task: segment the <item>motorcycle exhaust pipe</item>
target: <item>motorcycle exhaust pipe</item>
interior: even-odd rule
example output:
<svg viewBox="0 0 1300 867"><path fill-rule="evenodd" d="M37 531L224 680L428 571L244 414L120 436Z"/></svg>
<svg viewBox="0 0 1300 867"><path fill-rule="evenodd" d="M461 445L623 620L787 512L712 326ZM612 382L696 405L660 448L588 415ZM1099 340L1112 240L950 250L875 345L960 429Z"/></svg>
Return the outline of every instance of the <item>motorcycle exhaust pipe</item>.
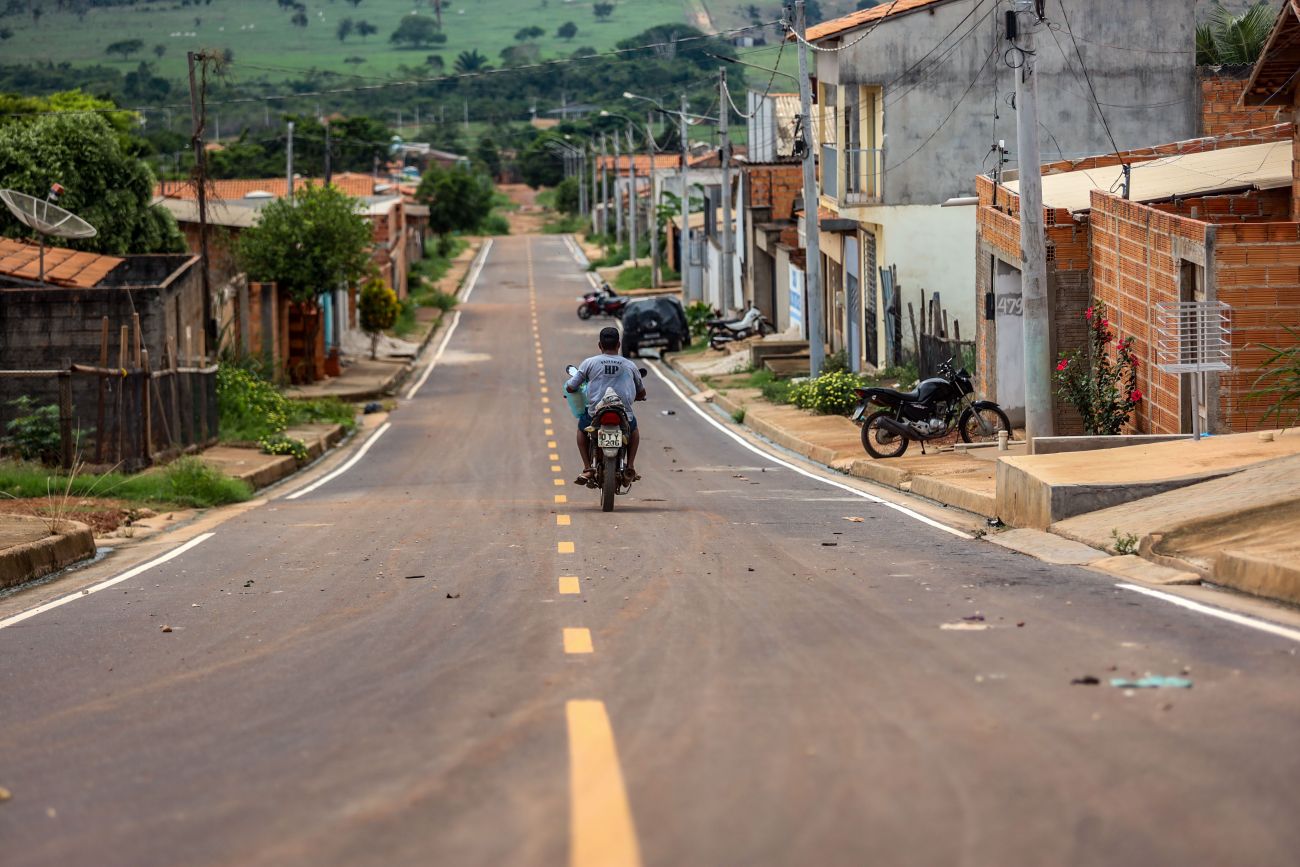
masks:
<svg viewBox="0 0 1300 867"><path fill-rule="evenodd" d="M900 423L893 418L883 417L876 423L881 427L890 432L905 439L916 439L915 432L909 427Z"/></svg>

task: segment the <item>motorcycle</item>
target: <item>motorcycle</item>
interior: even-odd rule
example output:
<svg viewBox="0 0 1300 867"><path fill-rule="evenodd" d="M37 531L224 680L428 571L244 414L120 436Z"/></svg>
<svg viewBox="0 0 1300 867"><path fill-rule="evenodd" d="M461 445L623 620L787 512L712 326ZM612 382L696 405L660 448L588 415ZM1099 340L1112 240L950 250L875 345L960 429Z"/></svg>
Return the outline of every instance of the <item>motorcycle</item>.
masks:
<svg viewBox="0 0 1300 867"><path fill-rule="evenodd" d="M584 321L589 319L593 316L611 316L615 318L621 318L625 307L628 302L626 298L620 296L606 283L602 283L602 287L597 291L589 292L577 299L582 303L577 310L578 317Z"/></svg>
<svg viewBox="0 0 1300 867"><path fill-rule="evenodd" d="M767 319L757 308L752 307L739 319L729 320L720 318L707 321L710 346L716 350L727 344L758 335L763 336L775 330Z"/></svg>
<svg viewBox="0 0 1300 867"><path fill-rule="evenodd" d="M906 451L910 440L919 440L924 453L925 442L942 438L956 430L964 443L996 441L999 430L1012 431L1011 425L1005 412L994 402L974 400L971 376L965 369L954 371L951 359L940 365L940 376L924 380L915 391L903 392L886 388L855 388L860 401L851 418L854 423L861 426L861 441L866 451L875 459L900 458ZM884 407L867 415L867 408L873 405Z"/></svg>
<svg viewBox="0 0 1300 867"><path fill-rule="evenodd" d="M631 430L627 408L612 388L608 388L600 400L588 410L592 423L585 429L588 439L593 475L587 482L587 487L601 491L602 512L614 511L615 495L626 495L630 490L631 482L626 473L627 454L631 439ZM575 417L579 417L586 408L585 384L577 393L566 393L566 398ZM577 373L577 368L570 364L565 371L570 379ZM641 367L640 372L644 378L649 372Z"/></svg>

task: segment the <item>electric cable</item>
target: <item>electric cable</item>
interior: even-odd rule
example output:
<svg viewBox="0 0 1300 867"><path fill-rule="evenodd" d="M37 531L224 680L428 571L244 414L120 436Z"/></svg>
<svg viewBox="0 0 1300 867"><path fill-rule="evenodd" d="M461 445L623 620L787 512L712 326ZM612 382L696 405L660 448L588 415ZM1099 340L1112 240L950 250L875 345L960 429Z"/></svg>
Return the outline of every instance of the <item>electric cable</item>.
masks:
<svg viewBox="0 0 1300 867"><path fill-rule="evenodd" d="M901 0L892 0L888 9L878 18L874 19L866 32L852 42L832 48L818 46L811 43L803 36L792 29L790 35L813 51L825 53L834 53L846 50L862 42L882 23L893 13L894 8Z"/></svg>

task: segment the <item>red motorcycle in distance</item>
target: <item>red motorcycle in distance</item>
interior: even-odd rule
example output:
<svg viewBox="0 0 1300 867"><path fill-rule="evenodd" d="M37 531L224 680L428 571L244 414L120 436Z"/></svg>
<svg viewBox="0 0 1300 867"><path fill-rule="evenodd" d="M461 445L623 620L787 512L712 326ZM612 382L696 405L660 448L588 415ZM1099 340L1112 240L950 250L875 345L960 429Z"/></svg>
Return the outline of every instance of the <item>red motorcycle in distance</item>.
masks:
<svg viewBox="0 0 1300 867"><path fill-rule="evenodd" d="M611 316L615 318L621 318L628 300L624 297L618 295L608 284L603 282L600 290L591 292L578 299L582 303L577 310L578 317L583 320L587 320L595 316Z"/></svg>

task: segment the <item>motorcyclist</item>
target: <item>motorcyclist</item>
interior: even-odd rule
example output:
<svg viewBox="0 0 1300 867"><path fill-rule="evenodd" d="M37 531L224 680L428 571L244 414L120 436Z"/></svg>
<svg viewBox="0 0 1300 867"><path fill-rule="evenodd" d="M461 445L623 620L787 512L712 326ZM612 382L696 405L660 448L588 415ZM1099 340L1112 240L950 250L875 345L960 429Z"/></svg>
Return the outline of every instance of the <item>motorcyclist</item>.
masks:
<svg viewBox="0 0 1300 867"><path fill-rule="evenodd" d="M587 407L579 419L576 439L584 470L575 480L575 484L587 485L595 475L591 465L590 445L586 430L591 424L591 408L601 400L607 388L612 388L623 402L628 418L630 437L625 473L628 484L641 478L634 468L640 438L637 421L632 411L633 402L646 399L646 392L640 372L635 364L620 354L621 336L617 328L608 325L600 331L598 343L601 354L587 358L578 367L577 372L565 384L566 392L577 393L583 384L587 384Z"/></svg>

